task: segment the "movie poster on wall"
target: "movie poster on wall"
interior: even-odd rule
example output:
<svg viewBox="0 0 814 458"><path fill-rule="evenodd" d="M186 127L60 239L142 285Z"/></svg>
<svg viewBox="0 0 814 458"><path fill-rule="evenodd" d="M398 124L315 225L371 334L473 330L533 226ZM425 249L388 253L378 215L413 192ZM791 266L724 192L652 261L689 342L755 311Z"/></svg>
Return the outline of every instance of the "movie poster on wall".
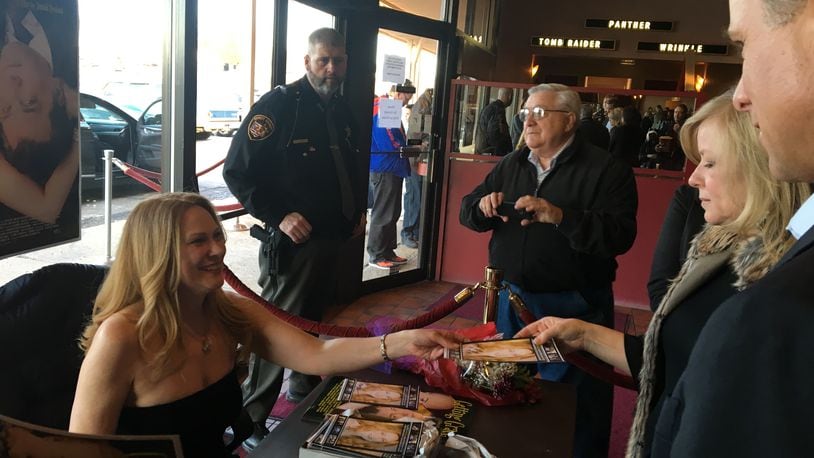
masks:
<svg viewBox="0 0 814 458"><path fill-rule="evenodd" d="M2 44L0 51L0 160L0 258L78 239L80 235L78 87L78 4L76 0L0 0L0 37Z"/></svg>

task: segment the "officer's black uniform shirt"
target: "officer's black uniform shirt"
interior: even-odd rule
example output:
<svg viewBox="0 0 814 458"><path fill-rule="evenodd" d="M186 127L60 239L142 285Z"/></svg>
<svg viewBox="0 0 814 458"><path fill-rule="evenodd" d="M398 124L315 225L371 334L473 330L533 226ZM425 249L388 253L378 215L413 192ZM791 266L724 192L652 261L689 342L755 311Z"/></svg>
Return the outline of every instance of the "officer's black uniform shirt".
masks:
<svg viewBox="0 0 814 458"><path fill-rule="evenodd" d="M361 216L364 195L359 176L359 153L356 147L356 128L347 105L339 94L335 94L326 105L305 78L299 80L284 87L276 88L257 101L236 133L225 161L223 176L230 190L251 214L273 227L277 227L288 213L297 212L304 216L312 226L312 237L347 238ZM350 221L342 215L342 197L329 139L326 110L330 110L336 127L340 150L353 187L354 217Z"/></svg>

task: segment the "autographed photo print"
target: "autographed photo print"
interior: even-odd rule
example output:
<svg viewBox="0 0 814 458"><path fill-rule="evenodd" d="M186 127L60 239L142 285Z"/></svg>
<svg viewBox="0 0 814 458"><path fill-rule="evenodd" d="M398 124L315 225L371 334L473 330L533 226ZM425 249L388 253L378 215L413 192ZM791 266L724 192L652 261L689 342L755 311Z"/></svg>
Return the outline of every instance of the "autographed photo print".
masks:
<svg viewBox="0 0 814 458"><path fill-rule="evenodd" d="M403 407L412 409L416 409L418 405L419 395L420 390L415 386L409 386L379 383L366 382L351 379L347 379L343 385L340 396L340 401L345 402L353 402Z"/></svg>
<svg viewBox="0 0 814 458"><path fill-rule="evenodd" d="M462 360L479 361L531 362L538 362L539 360L536 354L530 339L508 339L504 340L499 340L465 343L461 345L461 356Z"/></svg>
<svg viewBox="0 0 814 458"><path fill-rule="evenodd" d="M398 451L399 446L404 428L403 424L398 423L378 422L373 422L351 418L349 418L346 423L344 428L335 445L346 447L378 450L388 452L394 452Z"/></svg>

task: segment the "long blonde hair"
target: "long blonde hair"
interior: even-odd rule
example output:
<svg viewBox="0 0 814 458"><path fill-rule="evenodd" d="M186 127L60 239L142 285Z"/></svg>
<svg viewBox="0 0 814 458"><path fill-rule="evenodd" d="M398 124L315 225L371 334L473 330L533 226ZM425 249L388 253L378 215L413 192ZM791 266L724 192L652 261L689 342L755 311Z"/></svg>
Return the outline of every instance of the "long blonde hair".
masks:
<svg viewBox="0 0 814 458"><path fill-rule="evenodd" d="M697 164L700 160L697 142L697 136L700 125L708 120L718 120L722 128L721 137L729 165L743 180L745 196L743 211L732 221L721 226L725 229L741 238L753 235L762 235L767 252L783 253L795 242L785 228L796 210L807 199L811 192L808 184L782 182L772 178L769 170L767 154L760 144L757 131L753 126L748 113L736 111L732 103L733 89L704 104L682 127L680 133L681 144L687 157Z"/></svg>
<svg viewBox="0 0 814 458"><path fill-rule="evenodd" d="M195 193L165 193L144 200L135 207L125 223L115 260L97 296L91 320L80 339L80 347L87 352L100 325L108 318L132 304L140 303L144 306L136 324L141 351L151 356L147 358L154 380L159 380L175 370L182 361L173 360L184 350L181 332L180 305L178 290L181 283L180 266L181 239L181 220L188 209L196 206L206 210L217 224L221 224L216 212L207 199ZM250 337L248 320L219 288L208 295L205 300L206 306L215 311L215 318L236 341L243 344L243 349L237 358L245 359ZM152 347L148 351L148 341Z"/></svg>

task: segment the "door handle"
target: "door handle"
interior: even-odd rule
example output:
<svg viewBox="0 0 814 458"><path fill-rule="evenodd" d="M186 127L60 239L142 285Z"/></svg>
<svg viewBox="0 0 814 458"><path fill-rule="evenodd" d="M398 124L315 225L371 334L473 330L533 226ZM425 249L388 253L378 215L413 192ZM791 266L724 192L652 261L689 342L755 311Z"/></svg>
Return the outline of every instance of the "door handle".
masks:
<svg viewBox="0 0 814 458"><path fill-rule="evenodd" d="M428 156L427 169L427 178L429 181L429 183L435 183L434 158L438 150L434 149L430 149Z"/></svg>

